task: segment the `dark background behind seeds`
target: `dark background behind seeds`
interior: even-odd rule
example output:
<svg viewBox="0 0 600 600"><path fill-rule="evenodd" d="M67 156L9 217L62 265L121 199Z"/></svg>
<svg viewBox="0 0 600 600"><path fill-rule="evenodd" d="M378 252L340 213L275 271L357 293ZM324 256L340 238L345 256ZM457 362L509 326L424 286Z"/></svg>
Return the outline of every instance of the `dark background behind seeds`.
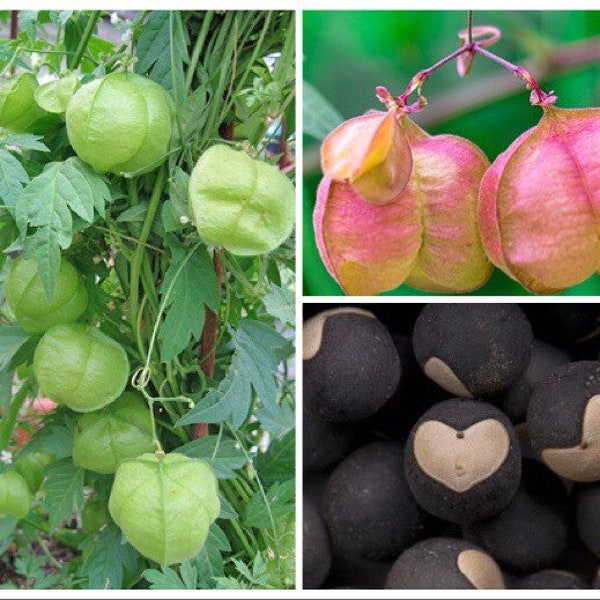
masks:
<svg viewBox="0 0 600 600"><path fill-rule="evenodd" d="M305 11L304 16L304 78L346 119L383 106L375 98L374 87L385 84L395 95L401 93L416 72L431 65L458 47L458 32L466 26L466 11ZM514 77L497 64L477 56L470 77L463 79L458 77L454 61L432 75L423 92L430 105L413 119L433 134L450 133L466 137L481 147L492 162L520 133L536 124L541 116L541 108L529 106L528 91ZM600 11L474 11L474 25L493 25L501 29L503 38L489 50L519 65L534 58L539 66L532 68L532 75L554 68L548 66L548 59L561 45L578 40L595 42L595 57L583 68L552 78L541 78L542 90L556 90L561 108L600 106L600 36ZM314 240L312 215L319 178L319 140L305 134L304 234L304 294L309 295L341 295L341 289L328 274L319 257ZM474 294L529 294L518 284L495 269L491 281ZM473 108L472 103L485 91L507 84L514 90L507 97ZM305 92L305 131L317 126L313 116L326 114L322 107L315 104L308 88ZM600 276L596 276L564 293L570 295L600 294ZM386 295L425 294L407 286L402 286ZM440 114L454 104L464 107L450 117ZM330 129L337 125L333 116L329 119Z"/></svg>

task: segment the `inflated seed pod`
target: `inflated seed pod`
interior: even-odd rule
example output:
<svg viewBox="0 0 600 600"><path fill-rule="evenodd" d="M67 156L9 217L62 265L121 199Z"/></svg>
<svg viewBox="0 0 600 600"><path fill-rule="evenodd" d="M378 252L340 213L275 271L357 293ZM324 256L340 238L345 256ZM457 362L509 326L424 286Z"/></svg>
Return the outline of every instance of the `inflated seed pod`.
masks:
<svg viewBox="0 0 600 600"><path fill-rule="evenodd" d="M419 542L402 553L390 571L385 588L393 589L505 589L503 574L493 558L477 546L462 540L439 537Z"/></svg>
<svg viewBox="0 0 600 600"><path fill-rule="evenodd" d="M527 410L527 426L532 448L548 467L560 476L574 481L591 482L600 480L600 361L580 361L557 367L550 376L536 386Z"/></svg>
<svg viewBox="0 0 600 600"><path fill-rule="evenodd" d="M313 502L305 498L303 505L303 588L308 589L317 589L321 587L328 575L331 565L331 548L326 528L320 515Z"/></svg>
<svg viewBox="0 0 600 600"><path fill-rule="evenodd" d="M528 407L535 385L550 375L556 367L570 362L569 356L559 349L538 340L534 340L531 359L525 373L514 382L503 396L499 406L509 417L513 423L520 423L525 421Z"/></svg>
<svg viewBox="0 0 600 600"><path fill-rule="evenodd" d="M494 558L500 564L516 571L525 572L536 571L556 564L567 544L569 524L569 498L566 490L562 483L554 474L541 464L531 460L524 460L523 465L523 473L519 489L507 507L495 516L470 524L465 532L468 539L477 544Z"/></svg>
<svg viewBox="0 0 600 600"><path fill-rule="evenodd" d="M42 333L55 325L76 322L88 306L88 295L85 283L81 276L73 265L63 256L61 260L52 300L48 300L38 269L37 261L33 259L18 258L10 263L4 286L4 291L7 303L20 325L29 333Z"/></svg>
<svg viewBox="0 0 600 600"><path fill-rule="evenodd" d="M39 85L36 77L31 73L23 73L11 81L5 82L0 86L0 127L4 128L15 133L21 133L27 131L28 127L43 113L35 101L34 96L35 92Z"/></svg>
<svg viewBox="0 0 600 600"><path fill-rule="evenodd" d="M548 590L565 589L585 589L588 587L579 575L574 573L557 569L550 569L540 571L523 578L517 582L517 589L544 589Z"/></svg>
<svg viewBox="0 0 600 600"><path fill-rule="evenodd" d="M15 470L10 470L0 474L0 518L10 516L18 520L26 516L29 511L31 504L31 498L29 488L25 479Z"/></svg>
<svg viewBox="0 0 600 600"><path fill-rule="evenodd" d="M378 560L393 559L404 548L414 540L421 522L420 510L411 495L403 473L403 452L401 446L395 442L377 441L366 445L351 454L330 475L323 500L323 514L334 548L354 557Z"/></svg>
<svg viewBox="0 0 600 600"><path fill-rule="evenodd" d="M493 405L468 399L453 399L436 404L422 416L411 432L406 449L405 465L407 481L413 495L422 508L434 515L452 522L465 524L494 515L504 509L510 502L517 491L521 476L521 454L518 439L513 426L505 415Z"/></svg>
<svg viewBox="0 0 600 600"><path fill-rule="evenodd" d="M531 328L525 316L518 306L509 304L449 304L438 303L425 305L415 325L413 337L413 347L418 361L428 376L442 387L458 397L493 397L503 392L525 372L530 359L533 340Z"/></svg>
<svg viewBox="0 0 600 600"><path fill-rule="evenodd" d="M131 392L125 392L118 399L99 411L86 414L79 419L75 428L73 448L73 460L76 465L102 474L114 473L122 460L135 457L151 451L155 448L153 438L151 417L148 406L141 395Z"/></svg>
<svg viewBox="0 0 600 600"><path fill-rule="evenodd" d="M345 423L361 420L373 414L391 397L400 379L401 367L398 355L391 336L383 324L369 311L352 307L346 307L321 312L304 323L303 334L304 345L303 350L304 400L307 411L326 421Z"/></svg>
<svg viewBox="0 0 600 600"><path fill-rule="evenodd" d="M118 398L124 390L129 376L129 361L124 348L93 325L79 324L55 325L46 332L36 348L34 356L33 369L41 391L57 403L63 403L73 410L80 412L89 412L100 409Z"/></svg>
<svg viewBox="0 0 600 600"><path fill-rule="evenodd" d="M282 244L292 233L295 216L295 188L289 179L273 165L251 158L244 152L237 151L222 144L217 144L204 152L193 169L189 181L189 207L193 222L205 243L214 246L221 246L233 254L249 256L271 252Z"/></svg>
<svg viewBox="0 0 600 600"><path fill-rule="evenodd" d="M66 122L69 141L80 158L91 165L95 171L101 173L110 172L119 174L148 172L154 169L167 158L172 131L174 104L171 97L164 87L149 79L131 72L122 71L112 73L82 86L71 99L66 109Z"/></svg>
<svg viewBox="0 0 600 600"><path fill-rule="evenodd" d="M175 453L165 455L143 454L137 458L124 460L117 470L109 501L110 514L133 547L144 556L164 566L189 560L199 552L206 540L210 524L218 517L220 510L217 479L207 462Z"/></svg>

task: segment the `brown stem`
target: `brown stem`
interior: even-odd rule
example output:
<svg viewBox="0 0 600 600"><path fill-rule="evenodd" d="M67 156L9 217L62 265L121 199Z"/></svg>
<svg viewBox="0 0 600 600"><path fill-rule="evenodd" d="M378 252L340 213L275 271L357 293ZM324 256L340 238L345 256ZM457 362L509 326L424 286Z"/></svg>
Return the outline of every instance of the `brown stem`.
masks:
<svg viewBox="0 0 600 600"><path fill-rule="evenodd" d="M205 376L211 379L214 378L215 370L216 348L219 332L219 307L215 312L205 306L205 322L200 344L200 366ZM224 272L221 258L223 251L215 249L213 255L213 264L215 272L217 276L218 288L218 296L220 299ZM209 432L208 423L194 423L192 426L192 439L198 439L207 436ZM232 120L221 125L219 132L222 138L228 140L233 140L235 123Z"/></svg>
<svg viewBox="0 0 600 600"><path fill-rule="evenodd" d="M18 15L19 11L14 9L11 13L10 35L10 39L13 40L17 38L18 32Z"/></svg>
<svg viewBox="0 0 600 600"><path fill-rule="evenodd" d="M285 171L286 169L292 162L289 149L289 145L287 141L286 119L282 116L281 125L280 143L281 151L281 156L279 160L278 165L280 170Z"/></svg>

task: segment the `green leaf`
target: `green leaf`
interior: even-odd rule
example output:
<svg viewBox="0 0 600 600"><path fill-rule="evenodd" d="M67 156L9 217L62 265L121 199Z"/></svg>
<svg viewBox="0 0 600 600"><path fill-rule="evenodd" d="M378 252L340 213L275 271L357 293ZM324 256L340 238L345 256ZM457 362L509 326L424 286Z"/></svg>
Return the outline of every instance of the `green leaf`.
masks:
<svg viewBox="0 0 600 600"><path fill-rule="evenodd" d="M71 456L73 445L73 429L59 420L47 420L43 428L36 433L32 441L28 444L27 449L29 451L39 450L46 454L55 456L58 459L63 459Z"/></svg>
<svg viewBox="0 0 600 600"><path fill-rule="evenodd" d="M215 435L197 439L182 446L177 449L178 452L193 458L199 458L208 462L212 467L217 477L221 479L227 479L236 478L235 470L242 468L246 463L245 456L234 440L220 436Z"/></svg>
<svg viewBox="0 0 600 600"><path fill-rule="evenodd" d="M271 289L264 298L264 302L267 312L277 319L283 324L295 325L295 301L293 292L288 288L283 288L271 283Z"/></svg>
<svg viewBox="0 0 600 600"><path fill-rule="evenodd" d="M198 580L198 570L197 566L193 565L191 561L185 561L180 565L179 572L182 579L187 589L196 589Z"/></svg>
<svg viewBox="0 0 600 600"><path fill-rule="evenodd" d="M275 374L279 361L276 351L281 349L287 344L287 340L271 327L264 323L247 319L240 322L237 330L233 332L235 346L239 358L237 365L242 375L251 381L261 401L267 406L276 402L277 388L275 378Z"/></svg>
<svg viewBox="0 0 600 600"><path fill-rule="evenodd" d="M221 508L220 510L219 519L228 520L234 519L238 517L238 513L236 511L224 495L222 493L219 495L220 499Z"/></svg>
<svg viewBox="0 0 600 600"><path fill-rule="evenodd" d="M118 222L143 222L148 210L149 202L143 201L131 207L120 213L116 220Z"/></svg>
<svg viewBox="0 0 600 600"><path fill-rule="evenodd" d="M145 579L150 583L150 589L162 590L165 589L189 589L174 570L168 567L162 567L162 570L152 569L146 569L142 574Z"/></svg>
<svg viewBox="0 0 600 600"><path fill-rule="evenodd" d="M295 427L295 413L293 407L286 403L274 404L259 408L256 412L256 416L265 430L276 436L282 436Z"/></svg>
<svg viewBox="0 0 600 600"><path fill-rule="evenodd" d="M138 554L129 544L123 544L121 531L116 525L111 523L95 538L91 538L81 545L82 550L92 550L81 568L82 575L88 575L89 583L88 587L92 589L120 589L123 584L123 570L134 571L137 562Z"/></svg>
<svg viewBox="0 0 600 600"><path fill-rule="evenodd" d="M315 138L320 141L324 140L326 136L345 120L339 113L320 93L316 88L306 81L304 82L303 103L303 132Z"/></svg>
<svg viewBox="0 0 600 600"><path fill-rule="evenodd" d="M12 517L5 517L0 519L0 554L4 554L13 541L16 533L17 520Z"/></svg>
<svg viewBox="0 0 600 600"><path fill-rule="evenodd" d="M81 511L83 504L84 469L76 467L70 459L62 459L46 467L47 480L45 484L46 496L46 503L49 515L49 524L51 529L58 527L65 519L71 519L75 511Z"/></svg>
<svg viewBox="0 0 600 600"><path fill-rule="evenodd" d="M271 529L272 525L267 507L269 507L274 520L290 513L295 510L295 479L290 479L282 483L275 483L266 493L267 500L266 504L261 492L256 492L247 504L244 516L244 521L247 526L254 527L260 529Z"/></svg>
<svg viewBox="0 0 600 600"><path fill-rule="evenodd" d="M226 420L230 420L234 429L238 429L246 418L252 402L252 389L250 381L239 375L238 360L235 356L230 368L216 390L211 390L187 413L177 422L177 427L194 423L220 423Z"/></svg>
<svg viewBox="0 0 600 600"><path fill-rule="evenodd" d="M44 140L43 136L31 134L12 134L0 139L0 144L6 147L17 147L24 151L28 150L42 152L50 152L50 149L40 140Z"/></svg>
<svg viewBox="0 0 600 600"><path fill-rule="evenodd" d="M271 442L266 453L259 453L254 461L254 468L259 474L263 485L268 487L273 485L278 482L289 479L290 473L293 473L295 469L295 431L290 431L281 439L276 439Z"/></svg>
<svg viewBox="0 0 600 600"><path fill-rule="evenodd" d="M14 215L16 208L17 202L23 190L24 186L29 182L29 177L21 163L18 159L5 149L0 148L0 202L11 207L10 212Z"/></svg>
<svg viewBox="0 0 600 600"><path fill-rule="evenodd" d="M208 537L205 544L199 553L196 558L200 575L199 587L204 588L213 588L215 579L224 576L224 561L222 553L230 551L231 547L225 534L216 522L210 526Z"/></svg>
<svg viewBox="0 0 600 600"><path fill-rule="evenodd" d="M204 127L208 113L207 109L209 82L207 81L194 90L185 100L178 112L178 118L181 128L181 143L184 144L195 136ZM175 133L179 134L179 130Z"/></svg>
<svg viewBox="0 0 600 600"><path fill-rule="evenodd" d="M14 356L30 337L20 326L5 325L0 328L0 370L6 369L10 364Z"/></svg>
<svg viewBox="0 0 600 600"><path fill-rule="evenodd" d="M136 74L149 74L150 78L164 87L171 93L176 101L183 99L184 79L183 65L189 62L186 35L181 20L180 11L156 11L151 13L143 28L137 44L137 53L138 61L135 66Z"/></svg>
<svg viewBox="0 0 600 600"><path fill-rule="evenodd" d="M171 245L172 260L161 288L162 297L167 299L167 307L159 335L161 360L167 363L187 347L192 339L199 340L204 326L205 318L204 304L214 311L218 306L218 281L207 249L199 247L191 254L189 249L176 245Z"/></svg>
<svg viewBox="0 0 600 600"><path fill-rule="evenodd" d="M175 166L169 184L169 199L163 203L162 221L166 232L180 231L184 225L182 218L189 223L188 198L188 187L189 175L179 167Z"/></svg>
<svg viewBox="0 0 600 600"><path fill-rule="evenodd" d="M17 225L25 241L24 251L27 258L37 258L39 271L48 297L52 298L60 261L60 248L67 249L72 241L74 226L74 214L88 224L93 222L95 209L103 218L106 204L110 199L110 192L105 180L79 159L72 157L63 162L49 163L41 174L33 178L23 190L17 203L16 218Z"/></svg>

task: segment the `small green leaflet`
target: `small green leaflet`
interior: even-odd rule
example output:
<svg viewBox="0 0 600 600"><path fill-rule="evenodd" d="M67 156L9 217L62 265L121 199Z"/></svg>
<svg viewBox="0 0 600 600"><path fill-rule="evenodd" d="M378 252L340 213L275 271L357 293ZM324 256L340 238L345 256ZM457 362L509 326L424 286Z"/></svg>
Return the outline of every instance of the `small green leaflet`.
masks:
<svg viewBox="0 0 600 600"><path fill-rule="evenodd" d="M230 367L217 388L208 392L194 407L179 420L176 426L181 426L199 422L218 423L229 419L234 429L238 429L247 417L252 401L252 387L266 406L276 406L277 388L275 377L275 372L280 361L277 352L287 345L287 340L276 331L264 323L248 319L240 322L237 329L232 329L232 341L235 348Z"/></svg>
<svg viewBox="0 0 600 600"><path fill-rule="evenodd" d="M162 570L152 569L146 569L142 574L145 579L150 583L150 589L157 590L176 589L195 589L195 586L191 588L185 583L182 580L174 570L168 567L162 567Z"/></svg>
<svg viewBox="0 0 600 600"><path fill-rule="evenodd" d="M49 515L49 523L51 530L57 527L66 519L71 519L75 510L81 511L83 504L84 469L76 467L70 459L62 459L46 467L47 480L45 484L46 496L46 503Z"/></svg>
<svg viewBox="0 0 600 600"><path fill-rule="evenodd" d="M236 353L239 357L237 364L242 376L246 377L252 384L264 405L271 405L276 403L277 389L275 378L275 372L280 361L277 353L285 347L288 342L284 337L271 327L264 323L247 319L240 322L238 328L234 332L234 343L236 347Z"/></svg>
<svg viewBox="0 0 600 600"><path fill-rule="evenodd" d="M50 152L50 149L40 140L44 140L43 136L31 134L12 134L0 139L0 145L7 147L16 147L24 151L28 150L33 151L46 152Z"/></svg>
<svg viewBox="0 0 600 600"><path fill-rule="evenodd" d="M200 340L205 320L204 304L214 311L218 309L218 281L209 254L205 248L199 247L191 254L189 249L172 243L171 247L172 261L161 288L161 292L163 299L168 294L165 320L161 326L159 335L161 360L168 362L185 349L192 339Z"/></svg>
<svg viewBox="0 0 600 600"><path fill-rule="evenodd" d="M0 370L6 369L15 355L24 344L29 339L29 335L19 326L5 325L0 328Z"/></svg>
<svg viewBox="0 0 600 600"><path fill-rule="evenodd" d="M169 185L169 199L163 203L162 221L166 232L180 231L183 228L182 217L187 217L189 220L188 203L188 187L189 175L177 166L172 173Z"/></svg>
<svg viewBox="0 0 600 600"><path fill-rule="evenodd" d="M24 187L29 181L29 176L18 159L5 149L0 148L0 202L8 207L11 213L14 214L16 209L17 201L22 192Z"/></svg>
<svg viewBox="0 0 600 600"><path fill-rule="evenodd" d="M110 524L107 528L100 532L97 538L91 538L81 545L82 550L92 549L82 567L82 574L88 576L90 589L121 589L123 584L123 569L134 572L138 557L137 552L128 544L123 544L121 530L114 524Z"/></svg>
<svg viewBox="0 0 600 600"><path fill-rule="evenodd" d="M242 468L246 463L245 455L237 445L234 440L221 436L215 435L197 439L178 448L177 452L193 458L199 458L208 462L212 467L217 477L221 479L230 479L236 477L235 470Z"/></svg>
<svg viewBox="0 0 600 600"><path fill-rule="evenodd" d="M274 521L281 517L291 513L295 508L295 479L289 479L281 483L276 483L270 487L266 493L267 501L263 498L261 491L255 493L246 506L244 518L246 525L260 529L272 529L271 519L269 513L269 508Z"/></svg>
<svg viewBox="0 0 600 600"><path fill-rule="evenodd" d="M210 526L208 537L205 544L198 554L196 558L200 575L199 587L204 588L214 587L215 579L224 576L224 561L222 557L222 552L229 552L231 547L225 534L216 522Z"/></svg>
<svg viewBox="0 0 600 600"><path fill-rule="evenodd" d="M295 431L291 430L281 439L276 439L271 442L266 453L259 453L253 462L254 469L259 473L263 485L270 486L280 481L288 479L290 474L294 472L295 466Z"/></svg>
<svg viewBox="0 0 600 600"><path fill-rule="evenodd" d="M289 288L283 288L271 283L271 289L266 295L264 299L265 308L269 313L283 324L295 325L295 311L294 296L292 292Z"/></svg>
<svg viewBox="0 0 600 600"><path fill-rule="evenodd" d="M19 197L15 216L18 228L24 241L23 246L26 258L36 258L46 293L50 299L53 295L60 262L60 248L67 249L72 241L75 215L88 225L94 221L94 209L103 218L106 204L110 199L110 192L105 180L79 159L72 157L63 162L49 163L41 174L33 178L24 189Z"/></svg>
<svg viewBox="0 0 600 600"><path fill-rule="evenodd" d="M47 421L44 427L34 435L33 439L27 446L26 450L31 451L40 450L45 453L52 455L59 459L70 457L72 453L73 443L73 428L62 422L58 418L57 414L54 420Z"/></svg>
<svg viewBox="0 0 600 600"><path fill-rule="evenodd" d="M208 392L186 415L179 420L177 426L200 422L205 423L219 423L229 419L234 429L238 429L242 425L246 418L252 402L252 387L250 381L239 375L238 363L240 359L238 355L234 355L231 366L217 388Z"/></svg>
<svg viewBox="0 0 600 600"><path fill-rule="evenodd" d="M135 65L135 72L142 75L149 74L150 78L164 87L171 93L176 101L183 98L184 77L183 64L189 63L186 34L183 28L179 11L156 11L151 13L143 28L136 47L138 61Z"/></svg>

